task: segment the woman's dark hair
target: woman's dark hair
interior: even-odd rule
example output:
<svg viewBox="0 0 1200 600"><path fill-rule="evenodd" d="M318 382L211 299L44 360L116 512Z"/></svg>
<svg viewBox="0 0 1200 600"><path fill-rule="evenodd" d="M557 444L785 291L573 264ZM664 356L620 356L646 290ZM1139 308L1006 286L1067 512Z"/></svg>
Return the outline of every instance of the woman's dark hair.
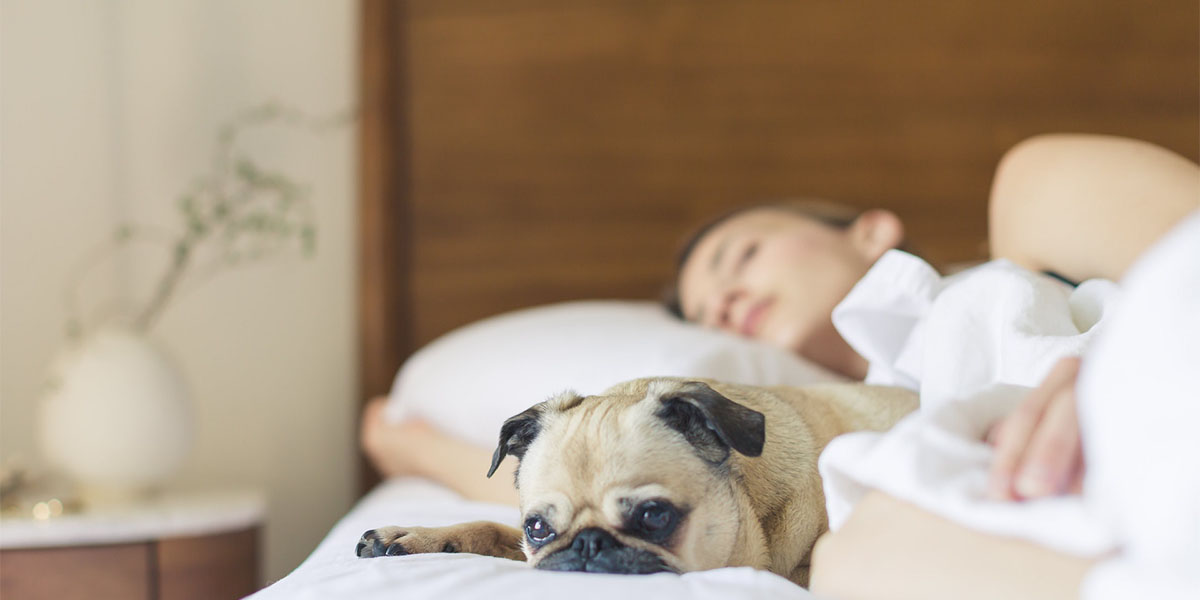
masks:
<svg viewBox="0 0 1200 600"><path fill-rule="evenodd" d="M666 308L679 319L685 320L680 298L679 279L683 268L699 241L715 228L733 218L751 211L766 209L771 209L798 214L835 229L842 230L848 229L863 212L860 208L818 199L800 198L775 201L740 207L723 214L701 226L686 239L676 257L674 273L674 277L663 292L662 301Z"/></svg>

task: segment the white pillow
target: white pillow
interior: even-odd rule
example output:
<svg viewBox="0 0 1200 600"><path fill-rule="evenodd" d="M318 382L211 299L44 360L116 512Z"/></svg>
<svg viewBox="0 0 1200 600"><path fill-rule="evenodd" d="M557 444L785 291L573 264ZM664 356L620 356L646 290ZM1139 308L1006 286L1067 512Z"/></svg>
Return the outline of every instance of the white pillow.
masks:
<svg viewBox="0 0 1200 600"><path fill-rule="evenodd" d="M798 385L843 380L836 375L789 352L761 343L679 321L657 303L646 301L576 301L521 310L492 317L447 333L412 355L398 373L391 392L387 413L389 419L397 421L412 416L423 418L444 431L483 447L495 446L502 421L555 394L570 389L585 395L596 394L619 382L646 376L673 376L706 378L753 385Z"/></svg>

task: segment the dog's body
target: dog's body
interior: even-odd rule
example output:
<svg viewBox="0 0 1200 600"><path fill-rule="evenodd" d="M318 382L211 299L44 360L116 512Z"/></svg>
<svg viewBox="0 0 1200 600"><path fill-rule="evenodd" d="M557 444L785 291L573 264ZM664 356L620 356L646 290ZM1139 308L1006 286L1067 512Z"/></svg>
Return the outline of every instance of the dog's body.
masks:
<svg viewBox="0 0 1200 600"><path fill-rule="evenodd" d="M361 556L451 551L470 552L522 560L542 569L628 573L683 572L730 566L749 566L768 570L806 585L810 551L828 525L816 458L832 437L854 430L885 430L918 406L914 392L849 383L793 388L762 388L705 381L659 378L630 381L610 388L603 395L584 398L569 392L537 405L505 422L489 476L508 453L521 459L516 476L525 531L483 521L440 528L383 528L366 532L355 551Z"/></svg>

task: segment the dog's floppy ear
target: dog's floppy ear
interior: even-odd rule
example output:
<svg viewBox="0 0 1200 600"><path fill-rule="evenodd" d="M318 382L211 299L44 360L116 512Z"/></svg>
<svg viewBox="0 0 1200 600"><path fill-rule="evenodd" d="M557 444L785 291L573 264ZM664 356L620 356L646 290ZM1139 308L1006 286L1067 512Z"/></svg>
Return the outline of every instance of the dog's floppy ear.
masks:
<svg viewBox="0 0 1200 600"><path fill-rule="evenodd" d="M727 458L731 449L751 458L761 455L765 440L765 418L763 414L734 402L701 382L688 382L679 389L661 396L659 400L661 407L656 414L670 427L678 431L694 446L701 457L710 463L719 464Z"/></svg>
<svg viewBox="0 0 1200 600"><path fill-rule="evenodd" d="M519 459L523 457L527 448L541 431L540 418L545 403L540 403L506 420L502 425L498 445L494 452L492 460L487 476L489 478L494 474L503 459L510 454L515 456Z"/></svg>

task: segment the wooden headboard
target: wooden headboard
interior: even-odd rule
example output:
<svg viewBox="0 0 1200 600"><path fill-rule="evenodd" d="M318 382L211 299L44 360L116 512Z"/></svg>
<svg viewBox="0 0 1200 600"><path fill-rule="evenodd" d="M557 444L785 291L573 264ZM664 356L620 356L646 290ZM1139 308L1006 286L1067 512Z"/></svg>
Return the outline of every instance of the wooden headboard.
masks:
<svg viewBox="0 0 1200 600"><path fill-rule="evenodd" d="M980 258L985 254L985 210L992 170L1005 149L1033 134L1056 131L1107 132L1150 140L1196 160L1200 152L1200 9L1194 0L1169 0L1146 6L1122 0L925 0L872 2L740 0L363 0L361 28L361 349L363 397L387 391L397 366L411 351L457 325L517 307L575 298L654 298L672 273L674 250L690 228L731 207L790 196L821 196L865 207L887 207L902 216L914 247L935 263Z"/></svg>

